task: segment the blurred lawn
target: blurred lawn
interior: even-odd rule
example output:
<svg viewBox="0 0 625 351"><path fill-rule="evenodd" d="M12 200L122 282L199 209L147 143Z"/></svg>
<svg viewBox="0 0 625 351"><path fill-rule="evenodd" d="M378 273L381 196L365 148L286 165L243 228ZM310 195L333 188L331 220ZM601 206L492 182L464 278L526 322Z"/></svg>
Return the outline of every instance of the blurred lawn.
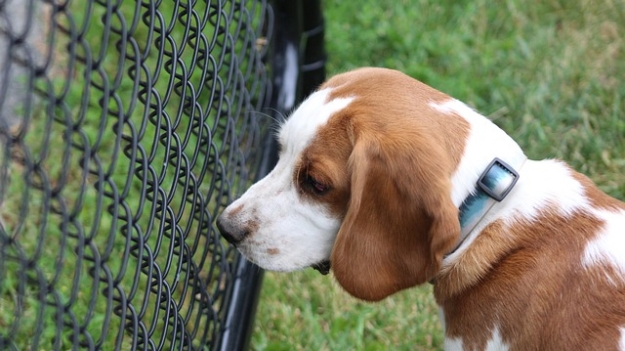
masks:
<svg viewBox="0 0 625 351"><path fill-rule="evenodd" d="M625 0L508 0L497 2L482 0L471 1L439 0L371 0L353 1L325 0L324 4L327 26L328 75L363 66L380 66L399 69L471 105L492 119L516 139L532 159L561 158L593 178L606 192L625 200L625 83ZM329 277L324 277L311 270L288 274L267 273L259 306L252 346L256 350L442 350L443 336L429 286L404 291L377 304L364 303L350 297Z"/></svg>

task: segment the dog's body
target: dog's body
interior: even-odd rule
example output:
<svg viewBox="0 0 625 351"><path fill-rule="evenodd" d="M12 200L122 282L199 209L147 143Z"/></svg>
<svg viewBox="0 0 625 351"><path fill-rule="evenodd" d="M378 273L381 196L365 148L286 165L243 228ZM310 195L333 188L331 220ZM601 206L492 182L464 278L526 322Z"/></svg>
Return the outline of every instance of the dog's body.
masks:
<svg viewBox="0 0 625 351"><path fill-rule="evenodd" d="M625 204L602 193L589 179L557 160L528 161L518 145L498 127L462 103L394 70L366 68L333 77L303 103L282 126L279 134L280 158L274 170L227 208L217 221L221 231L248 259L269 270L289 271L331 262L333 273L343 288L356 297L374 302L400 290L430 281L442 313L447 350L625 350Z"/></svg>

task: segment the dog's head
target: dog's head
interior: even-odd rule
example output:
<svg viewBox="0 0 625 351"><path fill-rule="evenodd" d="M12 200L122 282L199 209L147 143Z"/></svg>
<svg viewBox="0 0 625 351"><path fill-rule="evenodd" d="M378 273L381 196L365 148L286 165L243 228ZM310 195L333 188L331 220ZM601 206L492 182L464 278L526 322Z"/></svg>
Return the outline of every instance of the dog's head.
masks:
<svg viewBox="0 0 625 351"><path fill-rule="evenodd" d="M427 281L433 277L440 267L442 258L457 242L460 229L457 204L452 201L451 178L460 161L468 128L467 122L456 115L443 113L430 105L450 100L447 96L399 72L385 69L366 68L335 76L304 101L282 126L279 132L279 161L271 173L255 184L240 198L227 207L217 221L223 235L250 260L267 270L288 271L319 265L330 260L336 280L351 294L364 300L379 300L395 292Z"/></svg>

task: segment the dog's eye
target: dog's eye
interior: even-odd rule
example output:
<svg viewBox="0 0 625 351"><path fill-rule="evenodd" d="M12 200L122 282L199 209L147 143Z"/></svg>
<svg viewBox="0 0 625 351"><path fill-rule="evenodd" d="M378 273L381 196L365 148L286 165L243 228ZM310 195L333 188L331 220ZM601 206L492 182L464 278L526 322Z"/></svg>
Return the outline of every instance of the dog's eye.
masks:
<svg viewBox="0 0 625 351"><path fill-rule="evenodd" d="M329 188L329 186L325 184L320 182L311 176L307 174L305 181L306 184L315 194L320 195L324 194Z"/></svg>

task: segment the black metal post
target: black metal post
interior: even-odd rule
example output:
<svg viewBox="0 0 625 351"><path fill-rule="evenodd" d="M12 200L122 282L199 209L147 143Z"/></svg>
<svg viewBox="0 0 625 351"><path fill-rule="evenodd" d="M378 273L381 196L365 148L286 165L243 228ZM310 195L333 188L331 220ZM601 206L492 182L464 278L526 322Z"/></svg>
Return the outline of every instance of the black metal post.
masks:
<svg viewBox="0 0 625 351"><path fill-rule="evenodd" d="M272 74L272 94L268 112L287 116L303 98L319 86L325 78L324 24L320 0L274 0L272 4L274 20L269 66ZM227 315L219 346L220 351L242 351L248 349L253 329L254 318L262 283L263 271L257 266L240 256L237 263L231 298L227 310ZM263 157L258 176L262 178L271 171L277 160L277 146L273 135L268 135L264 143Z"/></svg>

